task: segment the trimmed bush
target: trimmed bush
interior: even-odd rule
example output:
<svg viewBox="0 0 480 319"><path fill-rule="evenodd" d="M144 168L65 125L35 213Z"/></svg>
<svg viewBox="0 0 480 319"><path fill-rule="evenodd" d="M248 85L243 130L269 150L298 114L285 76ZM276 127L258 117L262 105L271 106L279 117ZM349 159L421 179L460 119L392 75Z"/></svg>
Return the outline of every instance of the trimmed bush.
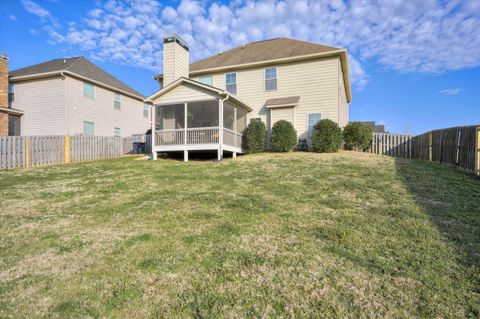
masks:
<svg viewBox="0 0 480 319"><path fill-rule="evenodd" d="M336 123L331 120L327 119L323 119L316 123L313 128L312 142L313 150L316 152L320 152L324 153L331 152L336 152L339 150L342 143L342 133L337 123Z"/></svg>
<svg viewBox="0 0 480 319"><path fill-rule="evenodd" d="M364 123L358 122L349 122L345 127L343 133L343 137L345 145L348 149L357 150L363 150L367 149L370 145L372 139L373 133L372 129Z"/></svg>
<svg viewBox="0 0 480 319"><path fill-rule="evenodd" d="M277 152L287 152L291 150L296 144L297 139L297 135L295 130L291 122L284 120L280 120L275 123L272 128L271 145L272 143L272 151Z"/></svg>
<svg viewBox="0 0 480 319"><path fill-rule="evenodd" d="M266 132L266 128L264 123L259 119L252 119L249 124L246 130L245 143L246 152L251 154L256 153L264 152L265 150Z"/></svg>

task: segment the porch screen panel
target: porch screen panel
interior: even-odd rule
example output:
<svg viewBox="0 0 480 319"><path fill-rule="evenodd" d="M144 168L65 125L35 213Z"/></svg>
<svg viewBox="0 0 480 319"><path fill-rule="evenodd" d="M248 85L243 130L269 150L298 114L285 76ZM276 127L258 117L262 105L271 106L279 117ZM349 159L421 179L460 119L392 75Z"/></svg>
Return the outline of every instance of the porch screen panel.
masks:
<svg viewBox="0 0 480 319"><path fill-rule="evenodd" d="M237 132L242 133L244 133L246 126L247 121L246 112L240 109L237 109Z"/></svg>
<svg viewBox="0 0 480 319"><path fill-rule="evenodd" d="M184 128L184 104L176 104L174 105L160 106L156 106L156 112L155 116L156 126L156 130L163 130L180 129Z"/></svg>
<svg viewBox="0 0 480 319"><path fill-rule="evenodd" d="M229 130L234 130L234 126L235 118L234 119L235 108L234 106L227 102L224 103L223 116L223 120L224 128L231 129Z"/></svg>
<svg viewBox="0 0 480 319"><path fill-rule="evenodd" d="M187 102L187 128L215 127L219 127L219 104L218 100L206 100L208 101Z"/></svg>

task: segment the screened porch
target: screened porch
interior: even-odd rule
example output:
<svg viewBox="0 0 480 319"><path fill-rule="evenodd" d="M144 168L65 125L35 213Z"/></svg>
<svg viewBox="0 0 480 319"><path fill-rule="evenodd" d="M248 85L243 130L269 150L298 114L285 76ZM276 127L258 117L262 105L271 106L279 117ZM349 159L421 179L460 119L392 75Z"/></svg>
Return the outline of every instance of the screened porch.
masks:
<svg viewBox="0 0 480 319"><path fill-rule="evenodd" d="M220 99L209 99L211 100L194 101L179 103L159 105L155 105L154 120L155 125L154 144L154 152L184 151L185 159L188 160L188 151L214 150L218 151L218 158L221 159L224 151L231 152L234 156L238 153L243 153L242 146L243 133L246 127L247 112L231 103Z"/></svg>

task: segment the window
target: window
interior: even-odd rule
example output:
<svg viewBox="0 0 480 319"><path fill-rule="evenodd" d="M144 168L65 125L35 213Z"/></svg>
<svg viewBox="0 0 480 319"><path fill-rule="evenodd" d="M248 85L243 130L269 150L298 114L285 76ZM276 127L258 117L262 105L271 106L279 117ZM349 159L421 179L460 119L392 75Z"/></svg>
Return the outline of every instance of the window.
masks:
<svg viewBox="0 0 480 319"><path fill-rule="evenodd" d="M148 104L144 104L143 109L143 117L148 119L149 117L149 106Z"/></svg>
<svg viewBox="0 0 480 319"><path fill-rule="evenodd" d="M14 100L14 85L13 83L9 83L8 88L8 106L10 107L12 103Z"/></svg>
<svg viewBox="0 0 480 319"><path fill-rule="evenodd" d="M320 121L321 117L321 114L319 113L311 113L309 114L308 115L308 137L310 137L312 136L313 128L316 123Z"/></svg>
<svg viewBox="0 0 480 319"><path fill-rule="evenodd" d="M94 127L94 122L84 121L84 134L87 135L93 135L95 134Z"/></svg>
<svg viewBox="0 0 480 319"><path fill-rule="evenodd" d="M199 76L199 82L212 86L213 86L213 80L211 75L202 75L204 76Z"/></svg>
<svg viewBox="0 0 480 319"><path fill-rule="evenodd" d="M121 129L116 127L114 129L114 136L116 137L120 137L121 135Z"/></svg>
<svg viewBox="0 0 480 319"><path fill-rule="evenodd" d="M116 110L120 110L121 108L121 95L118 93L114 93L114 109Z"/></svg>
<svg viewBox="0 0 480 319"><path fill-rule="evenodd" d="M229 93L236 94L237 94L237 88L236 73L227 73L226 76L226 89Z"/></svg>
<svg viewBox="0 0 480 319"><path fill-rule="evenodd" d="M267 91L276 90L277 88L277 68L275 67L271 67L273 68L266 68L265 71L265 90Z"/></svg>
<svg viewBox="0 0 480 319"><path fill-rule="evenodd" d="M95 98L94 85L90 83L86 82L84 82L84 97L87 97L93 99Z"/></svg>

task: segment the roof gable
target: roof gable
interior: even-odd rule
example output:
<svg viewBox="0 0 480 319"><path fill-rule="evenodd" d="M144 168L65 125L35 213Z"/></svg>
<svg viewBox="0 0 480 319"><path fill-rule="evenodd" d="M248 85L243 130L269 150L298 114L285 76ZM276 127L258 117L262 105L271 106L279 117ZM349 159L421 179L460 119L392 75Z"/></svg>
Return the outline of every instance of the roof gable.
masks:
<svg viewBox="0 0 480 319"><path fill-rule="evenodd" d="M144 97L144 95L124 83L83 57L75 57L73 58L61 58L15 70L9 72L9 77L13 78L18 77L29 76L46 73L68 71L112 87L124 91L142 98Z"/></svg>

